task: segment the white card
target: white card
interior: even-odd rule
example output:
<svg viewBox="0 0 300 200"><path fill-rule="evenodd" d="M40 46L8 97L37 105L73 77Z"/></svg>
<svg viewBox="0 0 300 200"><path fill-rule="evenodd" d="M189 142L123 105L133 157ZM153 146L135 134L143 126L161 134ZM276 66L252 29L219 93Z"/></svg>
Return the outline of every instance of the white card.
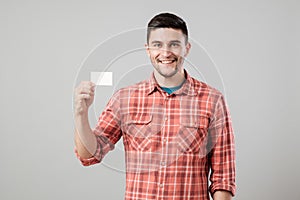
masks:
<svg viewBox="0 0 300 200"><path fill-rule="evenodd" d="M91 72L90 75L90 81L91 81L97 85L102 86L112 86L113 84L113 79L112 77L113 73L111 72Z"/></svg>

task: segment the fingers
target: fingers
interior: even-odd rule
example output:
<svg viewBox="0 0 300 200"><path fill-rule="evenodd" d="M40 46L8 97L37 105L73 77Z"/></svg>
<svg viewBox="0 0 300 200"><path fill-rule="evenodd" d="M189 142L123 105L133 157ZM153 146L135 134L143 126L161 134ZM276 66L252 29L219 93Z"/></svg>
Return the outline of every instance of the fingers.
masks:
<svg viewBox="0 0 300 200"><path fill-rule="evenodd" d="M75 92L77 95L81 94L85 94L94 95L95 91L95 86L97 86L93 83L89 81L82 81L78 86L75 91Z"/></svg>
<svg viewBox="0 0 300 200"><path fill-rule="evenodd" d="M78 97L80 99L91 99L92 97L92 95L88 94L79 94Z"/></svg>
<svg viewBox="0 0 300 200"><path fill-rule="evenodd" d="M89 81L82 81L76 88L74 92L74 98L75 102L81 103L81 100L90 100L91 102L85 102L89 104L91 103L93 99L95 94L95 84Z"/></svg>
<svg viewBox="0 0 300 200"><path fill-rule="evenodd" d="M83 81L75 88L74 95L74 112L77 114L86 114L88 111L89 106L93 103L95 92L95 84L89 81Z"/></svg>
<svg viewBox="0 0 300 200"><path fill-rule="evenodd" d="M94 90L89 88L82 88L78 89L77 93L80 94L87 94L94 95Z"/></svg>

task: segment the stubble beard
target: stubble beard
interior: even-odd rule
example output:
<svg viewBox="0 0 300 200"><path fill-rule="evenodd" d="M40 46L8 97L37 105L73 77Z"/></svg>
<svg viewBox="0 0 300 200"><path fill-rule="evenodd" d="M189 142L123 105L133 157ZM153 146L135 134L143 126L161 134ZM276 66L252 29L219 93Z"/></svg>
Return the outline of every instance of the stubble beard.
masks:
<svg viewBox="0 0 300 200"><path fill-rule="evenodd" d="M174 76L179 70L177 64L175 68L171 73L165 73L161 71L159 66L156 67L157 72L162 76L165 78L169 78Z"/></svg>
<svg viewBox="0 0 300 200"><path fill-rule="evenodd" d="M161 66L159 66L159 64L153 61L152 60L152 64L156 70L162 77L167 78L173 77L175 75L179 72L180 66L179 68L180 64L182 64L182 60L180 63L180 60L178 59L174 62L176 62L176 64L175 68L171 68L174 69L170 72L166 73L161 70Z"/></svg>

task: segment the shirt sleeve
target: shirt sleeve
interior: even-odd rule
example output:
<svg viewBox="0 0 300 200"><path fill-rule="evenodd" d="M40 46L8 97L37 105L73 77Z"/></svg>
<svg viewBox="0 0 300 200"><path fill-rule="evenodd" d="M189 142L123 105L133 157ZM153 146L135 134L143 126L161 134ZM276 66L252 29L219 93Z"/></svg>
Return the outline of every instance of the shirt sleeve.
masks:
<svg viewBox="0 0 300 200"><path fill-rule="evenodd" d="M223 96L222 96L217 100L215 111L209 128L209 132L211 136L211 145L212 149L209 154L209 158L211 170L210 179L211 182L210 189L211 196L217 190L223 190L230 192L234 196L236 191L235 176L235 150L234 137L232 125L230 115Z"/></svg>
<svg viewBox="0 0 300 200"><path fill-rule="evenodd" d="M90 158L84 158L80 157L76 148L75 147L75 151L74 149L76 157L79 159L83 166L88 166L96 164L100 162L95 156L94 156Z"/></svg>
<svg viewBox="0 0 300 200"><path fill-rule="evenodd" d="M109 151L113 150L115 145L119 140L122 134L120 126L119 102L119 92L116 92L109 101L99 118L96 126L93 130L93 134L96 136L97 142L97 148L95 154L90 158L81 158L75 147L75 153L77 157L81 162L83 166L89 166L95 164L100 163L104 157Z"/></svg>

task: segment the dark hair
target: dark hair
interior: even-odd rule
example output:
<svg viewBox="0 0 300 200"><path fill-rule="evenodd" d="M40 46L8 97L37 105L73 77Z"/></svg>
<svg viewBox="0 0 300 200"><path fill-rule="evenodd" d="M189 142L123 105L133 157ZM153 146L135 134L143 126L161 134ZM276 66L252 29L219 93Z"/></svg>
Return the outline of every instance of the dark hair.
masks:
<svg viewBox="0 0 300 200"><path fill-rule="evenodd" d="M169 13L161 13L155 16L149 21L147 29L147 43L149 42L149 38L151 31L156 29L159 28L170 28L177 29L181 30L183 34L184 34L186 39L186 44L188 40L188 32L186 24L184 20L177 16L173 14Z"/></svg>

